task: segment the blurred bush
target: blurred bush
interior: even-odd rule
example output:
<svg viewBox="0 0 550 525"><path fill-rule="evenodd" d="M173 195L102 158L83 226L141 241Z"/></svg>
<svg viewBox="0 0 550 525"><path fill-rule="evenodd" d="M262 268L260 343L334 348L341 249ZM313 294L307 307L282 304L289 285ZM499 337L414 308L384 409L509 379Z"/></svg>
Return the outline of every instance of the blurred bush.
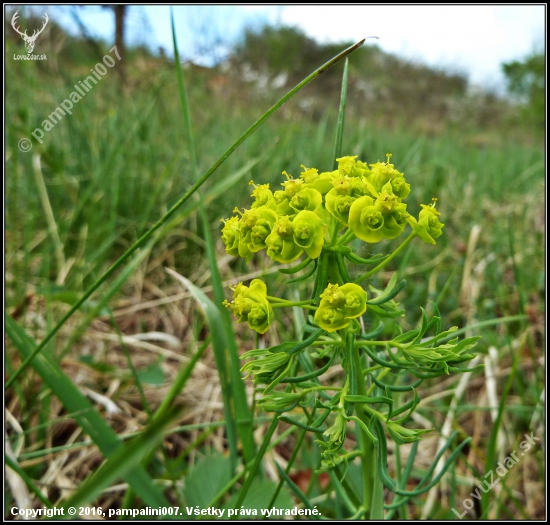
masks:
<svg viewBox="0 0 550 525"><path fill-rule="evenodd" d="M517 60L502 64L502 68L508 83L508 91L512 94L518 96L523 104L522 111L525 118L533 123L540 131L544 131L545 117L545 57L543 53L534 52L522 60Z"/></svg>

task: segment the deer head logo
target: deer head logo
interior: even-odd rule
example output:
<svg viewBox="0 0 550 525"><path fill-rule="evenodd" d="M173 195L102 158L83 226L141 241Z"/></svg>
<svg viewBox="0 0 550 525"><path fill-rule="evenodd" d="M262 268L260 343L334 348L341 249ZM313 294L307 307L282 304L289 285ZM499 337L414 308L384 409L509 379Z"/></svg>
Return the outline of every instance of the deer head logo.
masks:
<svg viewBox="0 0 550 525"><path fill-rule="evenodd" d="M49 19L47 14L44 14L44 21L41 30L34 30L31 36L27 35L26 30L23 33L16 25L19 14L17 10L12 19L11 24L14 30L23 38L27 52L27 54L32 54L36 40L41 33L47 25Z"/></svg>

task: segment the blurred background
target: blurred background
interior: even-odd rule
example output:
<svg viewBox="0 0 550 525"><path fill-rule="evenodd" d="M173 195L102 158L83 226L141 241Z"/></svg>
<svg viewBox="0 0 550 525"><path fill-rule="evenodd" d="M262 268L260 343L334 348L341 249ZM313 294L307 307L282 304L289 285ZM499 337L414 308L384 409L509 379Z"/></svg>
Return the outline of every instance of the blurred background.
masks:
<svg viewBox="0 0 550 525"><path fill-rule="evenodd" d="M321 64L365 36L376 36L349 57L349 92L342 152L370 163L385 159L386 152L411 184L410 212L437 196L445 229L436 247L414 244L392 268L407 278L408 286L398 297L411 314L403 323L412 327L418 320L418 307L436 302L448 327L517 316L517 320L475 329L483 338L479 351L497 380L489 382L482 371L473 378L454 415L457 425L475 439L461 473L467 478L484 472L484 454L495 418L495 401L504 407L498 454L508 454L525 432L541 431L544 398L545 204L545 5L533 6L263 6L174 6L178 42L189 96L200 173L205 172L237 138L281 96ZM168 6L5 6L5 192L6 309L38 342L95 280L190 187L194 179L178 93ZM173 268L209 293L209 270L195 201L185 205L140 256L95 294L46 347L76 382L101 397L93 398L119 434L138 429L146 419L143 397L158 406L178 369L204 337L205 328L191 298L163 269ZM278 111L201 187L218 253L219 267L226 285L266 274L271 295L283 295L284 286L271 261L259 253L249 264L226 255L220 240L220 219L250 204L248 182L279 184L283 169L298 177L301 165L331 171L343 66L341 62L308 85ZM541 447L509 474L510 491L503 491L489 516L501 518L540 518L544 516L543 455ZM208 351L181 398L188 408L181 423L206 423L222 418L219 384L211 355ZM63 415L63 407L28 373L26 391L8 390L7 405L24 430ZM68 421L28 434L20 455L35 479L47 477L53 456L26 458L24 453L81 439L73 422ZM49 132L44 122L116 45L121 58ZM47 481L50 492L61 494L60 479L76 485L102 456L92 450L75 469L63 470L70 456ZM435 395L444 388L436 385L422 393L432 400L418 411L440 427L449 411L449 397ZM47 12L49 20L32 51L48 60L20 60L14 56L27 54L25 44L11 23L17 10L20 31L41 29ZM294 327L290 311L264 338L267 346L293 337ZM170 454L176 458L201 432L192 430L170 437ZM137 389L116 330L125 337L144 389ZM453 519L447 496L432 506L433 516ZM243 352L256 344L248 330L236 325ZM222 451L223 429L215 428L206 442ZM8 374L19 366L20 356L11 348L5 364ZM193 450L179 466L184 470L196 460ZM277 453L284 459L293 445L283 443ZM387 253L398 245L390 243L372 250ZM45 131L41 143L30 133L39 128ZM472 487L466 480L460 490L467 496ZM459 378L453 378L445 387L454 388ZM513 370L514 384L504 388Z"/></svg>

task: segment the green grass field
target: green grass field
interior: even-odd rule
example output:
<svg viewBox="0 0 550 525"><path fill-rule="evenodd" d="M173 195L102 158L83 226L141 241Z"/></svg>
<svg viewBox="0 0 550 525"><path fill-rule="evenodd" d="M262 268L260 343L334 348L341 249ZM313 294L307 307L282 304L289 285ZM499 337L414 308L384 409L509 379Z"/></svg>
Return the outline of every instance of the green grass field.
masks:
<svg viewBox="0 0 550 525"><path fill-rule="evenodd" d="M228 404L243 403L223 390L232 370L220 370L213 342L215 335L190 292L167 269L184 276L210 297L221 281L229 298L229 285L264 274L271 294L292 299L301 285L286 285L277 264L258 253L249 263L226 254L220 237L221 219L249 204L249 181L275 184L284 169L298 177L301 165L332 170L339 98L327 99L313 111L299 106L311 87L304 88L243 143L183 205L71 316L6 391L7 452L6 518L13 518L8 509L57 505L109 509L173 506L233 508L245 483L239 465L251 466L242 443L230 435ZM462 504L490 472L531 433L544 440L545 167L543 146L536 136L519 137L514 129L446 129L425 136L403 125L383 127L357 106L348 105L341 152L375 163L391 151L392 161L411 183L410 210L437 197L445 232L434 246L414 242L371 283L380 288L395 270L408 282L397 298L407 308L406 328L414 327L420 319L420 307L432 312L436 303L446 328L455 325L472 335L482 335L477 351L485 370L426 382L418 391L422 400L415 415L414 428L435 428L420 443L411 478L420 480L432 463L442 431L473 437L436 489L399 508L396 518L455 519L467 509ZM19 151L18 142L31 134L89 73L89 65L6 61L6 123L5 234L7 338L6 380L94 282L178 201L196 180L174 64L158 60L128 63L129 83L122 89L116 71L110 70L83 99L27 152ZM207 72L185 69L198 173L205 173L241 134L269 109L268 99L236 91L230 83L219 88ZM299 449L288 475L309 501L330 518L351 516L337 478L318 473L319 452L310 433L300 442L298 428L280 422L243 504L248 508L266 508L280 479L275 462L285 468L295 449ZM482 500L474 499L468 518L537 519L544 517L544 447L538 441ZM285 310L260 342L266 347L301 337L294 313ZM254 438L259 449L274 414L256 410L253 423ZM240 354L259 345L245 325L233 323ZM305 505L285 482L274 505L284 509ZM405 445L400 452L389 450L390 472L398 478L411 448ZM391 252L399 242L380 242L362 256ZM360 483L358 466L352 463L346 481L352 488ZM211 275L209 263L214 255L221 276ZM254 388L248 379L244 384L249 401ZM204 235L205 221L213 240Z"/></svg>

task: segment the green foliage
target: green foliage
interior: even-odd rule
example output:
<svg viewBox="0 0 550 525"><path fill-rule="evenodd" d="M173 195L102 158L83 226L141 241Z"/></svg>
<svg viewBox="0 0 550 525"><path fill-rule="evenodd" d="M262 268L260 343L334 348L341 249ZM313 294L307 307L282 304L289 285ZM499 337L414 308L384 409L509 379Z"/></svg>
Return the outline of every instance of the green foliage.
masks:
<svg viewBox="0 0 550 525"><path fill-rule="evenodd" d="M224 403L241 411L226 424L220 403L209 420L172 429L159 447L138 441L119 451L120 470L112 463L92 488L113 487L96 498L116 506L184 504L182 490L208 491L212 498L202 505L268 507L276 486L264 478L273 464L263 456L271 449L288 462L284 470L275 462L282 486L286 485L297 499L291 500L284 488L275 506L318 505L324 516L337 519L362 515L363 478L357 455L380 455L377 467L394 496L386 491L386 518L416 516L435 474L414 462L419 442L414 440L406 467L400 464L399 445L385 456L382 436L406 442L418 437L419 425L406 419L414 409L438 430L450 406L449 397L434 396L426 406L416 401L427 391L439 393L431 375L445 373L446 395L454 389L451 375L470 351L453 337L469 332L484 334L479 349L498 348L501 372L515 364L501 398L491 435L483 435L469 452L477 461L464 464L464 438L451 435L444 449L453 454L445 463L456 503L483 474L474 464L491 466L497 456L499 427L522 435L540 413L543 388L540 317L544 304L544 152L515 129L491 127L503 114L481 96L467 111L460 105L461 81L390 57L371 46L350 57L346 134L339 128L340 145L371 164L381 160L390 144L411 188L409 207L418 209L423 197L439 196L445 228L437 240L438 252L423 242L405 246L393 260L399 240L368 247L356 239L332 254L330 272L314 251L285 270L282 280L266 275L268 289L278 296L272 328L258 339L270 349L250 350L257 346L244 329L240 351L249 351L246 368L267 397L258 406L293 411L275 414L267 431L262 415L246 421L247 402L224 397ZM339 74L326 73L262 127L257 124L238 145L240 152L217 164L231 142L256 119L277 89L254 90L255 84L221 68L187 67L199 173L212 165L201 189L206 213L198 218L201 202L190 197L131 258L105 276L105 272L184 195L196 197L196 176L181 115L173 64L136 50L128 52L129 91L121 97L116 73L110 74L28 154L16 147L67 96L109 46L100 43L99 51L80 39L57 36L53 33L41 41L52 60L42 63L6 62L6 309L18 323L7 317L7 404L21 430L8 419L8 442L16 453L11 464L35 496L48 505L39 482L59 455L84 461L71 480L83 488L100 459L132 436L124 431L136 422L156 433L155 421L178 399L197 399L187 383L200 359L210 363L211 345L202 317L165 303L172 292L163 265L206 279L207 268L220 265L220 284L246 272L274 272L279 264L264 257L262 222L257 227L248 265L225 255L207 236L235 206L249 205L243 177L254 178L260 187L278 180L283 165L296 174L300 162L336 169L333 126L340 89ZM358 345L363 363L356 367L340 347L339 334L316 330L311 300L293 307L295 290L319 299L326 287L310 280L326 270L326 275L364 276L362 288L368 293ZM500 495L486 494L482 503L484 515L536 517L536 503L518 503L517 493L524 494L518 473L537 488L537 466L543 474L543 459L537 454L505 480ZM136 363L143 399L121 353L122 336L157 330L173 333L184 343L173 360L141 355ZM471 433L474 420L490 426L489 408L474 397L483 378L478 372L466 401L458 400L455 417L462 432ZM368 360L369 395L348 391L340 411L338 392L317 389L340 380L342 365L351 377ZM234 461L243 464L232 479L207 458L219 443L237 450ZM96 400L88 401L75 383L84 377L86 386L132 412L110 416ZM311 212L318 197L315 191L280 199L281 209ZM302 178L324 197L332 188L331 178L306 169ZM46 221L44 194L37 189L36 153L59 241ZM247 460L244 437L254 424L256 438L263 432L263 446ZM355 433L373 435L372 450L347 453ZM374 484L371 517L383 519L383 484ZM434 341L438 318L462 328ZM345 418L347 444L338 449L338 433L323 434ZM226 372L229 383L242 386L236 358ZM381 420L377 429L347 412L352 405L363 416ZM455 518L444 501L431 517ZM442 124L428 137L417 133L429 121ZM228 443L233 423L248 430ZM17 378L13 373L36 351L38 355ZM119 474L130 484L130 490L115 492ZM469 244L473 227L483 225L478 243ZM7 38L8 54L20 50L21 42ZM265 205L266 189L258 189L256 208ZM39 351L21 327L35 339L49 338ZM161 406L149 421L144 405ZM215 332L227 336L226 325L215 320ZM215 455L230 473L230 456ZM314 440L323 441L327 457L322 459ZM6 502L15 506L11 486L6 487ZM381 263L395 274L373 271ZM138 350L128 343L130 364ZM378 411L383 419L359 408L363 406ZM283 280L292 292L280 294ZM433 226L423 215L425 233ZM98 335L115 337L112 341L94 339ZM177 327L183 321L190 324L180 333ZM46 496L57 498L55 485ZM425 306L426 325L418 309ZM323 459L329 473L319 472ZM187 409L200 410L193 400ZM295 480L305 475L307 486ZM280 72L293 70L282 63Z"/></svg>
<svg viewBox="0 0 550 525"><path fill-rule="evenodd" d="M518 96L525 106L523 111L525 118L532 122L538 129L543 130L546 119L546 114L545 109L546 105L545 82L546 75L545 58L544 53L534 53L521 60L516 60L502 64L503 71L507 78L509 92Z"/></svg>

